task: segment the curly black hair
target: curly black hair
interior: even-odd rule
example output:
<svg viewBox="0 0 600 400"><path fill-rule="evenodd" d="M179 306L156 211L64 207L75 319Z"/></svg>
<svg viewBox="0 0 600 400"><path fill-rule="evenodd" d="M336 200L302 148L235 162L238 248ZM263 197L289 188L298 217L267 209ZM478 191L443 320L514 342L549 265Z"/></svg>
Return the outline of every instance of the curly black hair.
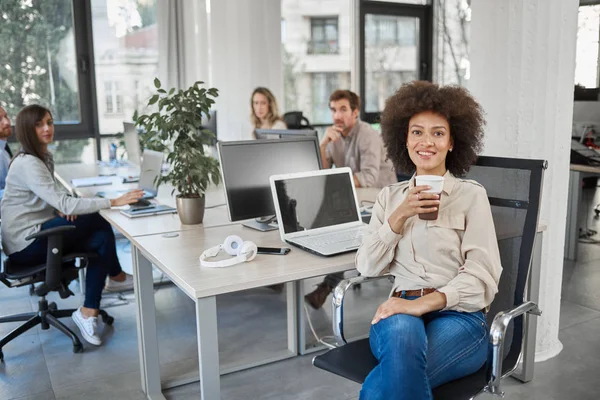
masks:
<svg viewBox="0 0 600 400"><path fill-rule="evenodd" d="M416 114L427 111L432 111L445 117L449 124L451 137L453 141L453 151L447 154L446 167L451 173L457 176L464 176L477 158L478 153L482 150L485 121L484 112L481 106L466 89L458 86L441 86L427 81L414 81L401 86L399 90L387 100L381 116L382 137L387 150L387 156L393 163L397 172L412 173L417 169L409 156L406 145L410 119Z"/></svg>

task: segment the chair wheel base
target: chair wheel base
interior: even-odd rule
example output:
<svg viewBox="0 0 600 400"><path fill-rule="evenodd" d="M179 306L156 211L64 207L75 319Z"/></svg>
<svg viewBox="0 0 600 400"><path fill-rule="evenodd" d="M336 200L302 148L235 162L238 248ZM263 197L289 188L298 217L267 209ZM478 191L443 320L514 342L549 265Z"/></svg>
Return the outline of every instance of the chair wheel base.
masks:
<svg viewBox="0 0 600 400"><path fill-rule="evenodd" d="M73 353L82 353L84 349L83 350L83 345L80 343L73 345Z"/></svg>
<svg viewBox="0 0 600 400"><path fill-rule="evenodd" d="M4 356L2 351L0 349L0 362L4 362Z"/></svg>

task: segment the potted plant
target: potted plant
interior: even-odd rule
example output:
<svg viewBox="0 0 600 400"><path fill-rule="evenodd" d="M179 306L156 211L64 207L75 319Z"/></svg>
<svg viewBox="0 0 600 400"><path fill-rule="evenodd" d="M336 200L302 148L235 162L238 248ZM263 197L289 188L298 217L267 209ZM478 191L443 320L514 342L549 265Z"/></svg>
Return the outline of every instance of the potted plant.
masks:
<svg viewBox="0 0 600 400"><path fill-rule="evenodd" d="M197 224L202 222L205 208L205 191L210 183L219 184L220 180L219 162L209 155L205 154L205 145L210 145L214 137L213 133L202 128L202 115L210 119L209 112L219 91L214 88L208 89L201 87L204 82L198 81L186 90L177 90L173 88L168 91L162 88L160 80L155 78L154 83L157 92L148 100L148 106L158 105L158 111L145 115L134 114L134 122L143 132L141 136L145 148L168 152L167 160L170 165L168 174L159 176L156 184L169 183L173 186L172 194L177 193L176 200L178 214L183 224Z"/></svg>

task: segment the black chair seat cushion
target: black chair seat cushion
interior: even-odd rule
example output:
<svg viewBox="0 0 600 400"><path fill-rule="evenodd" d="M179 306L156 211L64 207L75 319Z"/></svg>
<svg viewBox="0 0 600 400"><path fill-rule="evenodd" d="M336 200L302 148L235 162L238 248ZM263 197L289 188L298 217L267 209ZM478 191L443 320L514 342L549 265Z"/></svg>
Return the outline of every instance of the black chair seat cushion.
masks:
<svg viewBox="0 0 600 400"><path fill-rule="evenodd" d="M10 260L10 258L6 258L3 264L3 276L8 279L14 280L18 279L22 279L44 272L46 268L46 264L34 265L29 265L14 263L16 262ZM74 268L74 264L73 261L77 258L89 258L98 256L94 253L70 253L62 257L63 269Z"/></svg>
<svg viewBox="0 0 600 400"><path fill-rule="evenodd" d="M314 358L313 364L317 367L358 383L362 384L369 373L377 364L377 361L370 351L369 339L362 339L328 351ZM483 389L486 384L486 367L485 365L475 373L457 380L449 382L433 390L433 395L436 400L465 399L469 399ZM508 362L503 365L503 373L508 372L514 364Z"/></svg>

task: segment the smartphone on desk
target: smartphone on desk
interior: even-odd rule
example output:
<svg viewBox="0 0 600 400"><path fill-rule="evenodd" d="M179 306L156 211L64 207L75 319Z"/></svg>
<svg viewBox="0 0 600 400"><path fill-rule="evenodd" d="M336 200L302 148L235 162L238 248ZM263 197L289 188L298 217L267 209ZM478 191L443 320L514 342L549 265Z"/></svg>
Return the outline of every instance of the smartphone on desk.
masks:
<svg viewBox="0 0 600 400"><path fill-rule="evenodd" d="M279 255L286 255L292 250L289 248L281 248L261 247L257 247L257 254Z"/></svg>

